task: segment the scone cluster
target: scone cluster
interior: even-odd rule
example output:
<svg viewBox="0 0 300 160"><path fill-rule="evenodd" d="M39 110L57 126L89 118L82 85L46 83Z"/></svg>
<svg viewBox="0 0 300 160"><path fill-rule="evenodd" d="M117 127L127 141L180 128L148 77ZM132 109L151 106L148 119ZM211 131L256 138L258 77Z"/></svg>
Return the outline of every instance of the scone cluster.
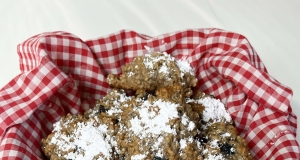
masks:
<svg viewBox="0 0 300 160"><path fill-rule="evenodd" d="M199 91L193 94L193 88L198 83L194 71L188 62L183 60L177 60L166 53L154 52L136 58L130 63L125 65L122 69L122 75L108 75L107 82L112 88L105 97L99 100L95 107L86 111L80 115L74 115L68 114L55 124L52 133L42 140L42 149L47 157L52 160L68 159L67 160L83 159L94 160L98 159L111 160L189 160L200 160L204 159L208 160L235 159L252 159L248 149L246 141L238 135L232 120L223 103L216 99Z"/></svg>

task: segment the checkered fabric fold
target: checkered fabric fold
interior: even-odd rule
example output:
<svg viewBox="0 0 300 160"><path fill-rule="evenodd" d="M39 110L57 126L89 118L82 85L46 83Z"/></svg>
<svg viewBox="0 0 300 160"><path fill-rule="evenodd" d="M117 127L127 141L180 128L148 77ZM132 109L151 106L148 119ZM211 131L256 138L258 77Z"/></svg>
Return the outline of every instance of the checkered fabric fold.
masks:
<svg viewBox="0 0 300 160"><path fill-rule="evenodd" d="M251 153L256 159L300 159L300 149L296 138L297 118L293 113L289 102L292 97L292 90L277 81L268 74L266 69L259 57L247 39L242 35L214 28L206 28L202 29L189 29L160 35L152 37L129 30L124 30L93 40L83 41L74 35L64 32L48 32L33 36L18 46L21 73L13 79L0 90L0 156L3 160L8 159L45 159L41 149L41 139L51 132L53 123L57 121L67 113L76 114L94 106L96 100L104 96L110 88L104 79L109 73L120 74L123 65L132 61L134 57L140 56L147 53L146 46L155 51L164 51L178 59L185 58L195 70L199 81L196 89L215 96L225 103L235 122L237 130L248 142Z"/></svg>

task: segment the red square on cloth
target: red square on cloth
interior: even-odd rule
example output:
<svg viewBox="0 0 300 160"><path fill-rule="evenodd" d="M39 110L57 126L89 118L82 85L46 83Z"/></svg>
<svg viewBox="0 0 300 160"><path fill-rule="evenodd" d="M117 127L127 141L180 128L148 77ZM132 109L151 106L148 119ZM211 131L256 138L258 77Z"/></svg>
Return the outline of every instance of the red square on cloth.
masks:
<svg viewBox="0 0 300 160"><path fill-rule="evenodd" d="M17 46L20 59L20 68L22 72L0 90L0 156L3 160L8 159L45 159L41 150L41 139L49 134L53 128L52 124L68 113L76 114L94 106L95 102L106 94L110 88L104 79L109 73L120 74L123 65L132 61L134 57L140 56L148 52L145 46L155 51L167 52L177 59L185 58L195 70L199 80L196 89L201 90L218 98L224 103L235 122L238 131L247 141L252 155L257 159L300 159L300 148L296 139L297 117L293 114L290 102L292 95L292 90L277 81L268 74L266 69L259 57L247 39L242 35L214 28L206 28L202 29L191 29L168 33L152 37L129 30L124 30L92 40L84 41L74 35L64 32L47 32L32 37Z"/></svg>

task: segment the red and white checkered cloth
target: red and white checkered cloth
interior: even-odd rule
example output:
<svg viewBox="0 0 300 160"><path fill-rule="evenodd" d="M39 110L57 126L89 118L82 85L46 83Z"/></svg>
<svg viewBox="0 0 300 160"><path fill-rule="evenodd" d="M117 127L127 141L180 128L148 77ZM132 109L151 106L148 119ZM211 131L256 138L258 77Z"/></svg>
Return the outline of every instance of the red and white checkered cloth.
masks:
<svg viewBox="0 0 300 160"><path fill-rule="evenodd" d="M40 34L30 38L18 46L18 53L20 57L20 68L22 73L13 79L0 90L0 134L1 138L0 151L0 156L3 160L8 159L41 159L45 158L40 148L40 140L51 132L53 123L57 121L68 112L75 114L80 113L93 106L96 100L104 96L109 89L105 79L108 73L120 74L122 65L130 62L133 58L147 53L146 46L156 51L165 51L178 59L185 57L195 69L199 82L196 88L215 96L227 104L228 110L235 121L237 129L248 142L252 155L257 159L300 159L300 149L296 139L297 118L292 112L290 101L293 90L281 84L270 76L259 57L246 38L242 35L213 28L205 29L196 29L184 30L152 37L129 30L124 30L94 40L84 41L70 33L62 32L53 32Z"/></svg>

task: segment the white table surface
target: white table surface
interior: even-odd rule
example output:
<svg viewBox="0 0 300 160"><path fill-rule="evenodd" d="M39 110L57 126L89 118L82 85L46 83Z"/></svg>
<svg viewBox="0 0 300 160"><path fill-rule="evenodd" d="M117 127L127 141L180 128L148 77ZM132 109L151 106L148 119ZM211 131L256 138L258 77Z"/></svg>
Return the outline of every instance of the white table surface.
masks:
<svg viewBox="0 0 300 160"><path fill-rule="evenodd" d="M74 34L84 40L92 39L110 34L118 31L122 29L130 29L147 35L154 36L183 29L194 28L219 28L239 33L247 37L250 42L259 55L266 67L270 75L271 75L280 82L292 88L294 94L291 103L294 112L298 117L298 125L300 121L300 31L300 0L291 0L287 1L279 0L267 0L263 1L255 0L248 1L232 0L220 1L222 0L170 0L117 0L113 1L97 0L17 0L0 0L0 88L1 88L20 73L19 66L19 60L16 48L17 45L32 36L43 32L54 31L66 31ZM300 142L300 130L298 127L298 142Z"/></svg>

